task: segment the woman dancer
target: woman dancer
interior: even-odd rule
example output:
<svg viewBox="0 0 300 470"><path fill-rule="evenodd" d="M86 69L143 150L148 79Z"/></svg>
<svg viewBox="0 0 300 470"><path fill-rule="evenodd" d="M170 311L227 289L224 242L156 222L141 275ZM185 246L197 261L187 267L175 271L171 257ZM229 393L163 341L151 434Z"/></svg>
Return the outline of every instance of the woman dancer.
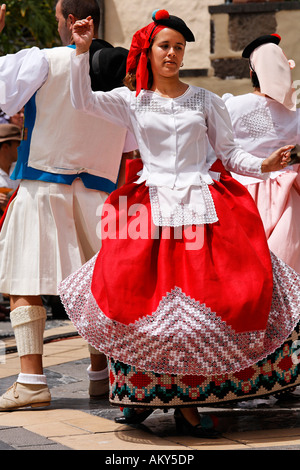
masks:
<svg viewBox="0 0 300 470"><path fill-rule="evenodd" d="M227 94L223 97L231 118L235 136L237 141L245 150L263 158L264 154L290 142L299 143L300 110L296 108L296 95L292 81L291 70L295 65L293 61L289 61L279 45L281 37L276 34L259 36L245 47L242 56L249 60L250 74L253 86L253 92L238 96ZM300 167L299 163L276 172L272 172L267 180L263 181L252 177L232 174L239 182L246 186L256 203L263 222L270 250L300 274Z"/></svg>
<svg viewBox="0 0 300 470"><path fill-rule="evenodd" d="M92 93L89 83L87 53L92 36L93 26L90 18L77 22L72 30L77 52L72 58L71 91L74 106L91 114L98 115L123 125L134 132L139 146L143 166L137 177L133 167L126 184L109 198L103 212L102 227L103 244L99 256L61 284L60 293L66 309L81 335L110 358L116 370L126 363L140 371L134 378L135 383L142 380L144 371L162 375L166 384L174 383L177 377L222 374L241 370L265 357L283 343L298 322L299 316L299 276L274 257L270 257L262 224L255 205L247 191L230 177L221 162L230 170L262 178L266 172L287 166L292 145L284 146L262 161L234 145L230 120L222 100L208 91L185 84L179 78L186 42L195 40L193 34L183 21L164 10L154 11L153 22L135 33L128 57L127 78L134 90L120 89L107 93ZM214 429L204 429L201 425L196 401L187 404L178 397L169 406L174 407L177 427L196 436L214 438L218 435ZM143 396L123 422L141 422L150 414L148 398ZM220 159L214 166L212 175L206 162L208 139ZM111 403L128 404L125 384ZM156 406L164 406L163 383L157 391Z"/></svg>

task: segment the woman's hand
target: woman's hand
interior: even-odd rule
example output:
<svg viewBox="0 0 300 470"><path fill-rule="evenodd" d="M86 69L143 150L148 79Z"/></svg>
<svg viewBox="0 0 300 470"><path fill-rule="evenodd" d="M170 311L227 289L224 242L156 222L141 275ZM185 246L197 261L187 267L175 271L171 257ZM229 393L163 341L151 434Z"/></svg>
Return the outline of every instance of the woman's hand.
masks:
<svg viewBox="0 0 300 470"><path fill-rule="evenodd" d="M281 148L280 148L271 154L268 158L264 159L261 166L261 170L263 173L268 172L281 170L287 166L291 160L290 153L291 155L291 150L296 146L292 145L288 145Z"/></svg>
<svg viewBox="0 0 300 470"><path fill-rule="evenodd" d="M2 4L0 10L0 33L1 33L5 26L5 22L6 8L6 4Z"/></svg>
<svg viewBox="0 0 300 470"><path fill-rule="evenodd" d="M87 17L86 19L76 21L73 26L72 30L72 34L73 40L76 46L76 55L78 55L86 52L89 50L92 40L94 36L94 28L93 21L91 17Z"/></svg>

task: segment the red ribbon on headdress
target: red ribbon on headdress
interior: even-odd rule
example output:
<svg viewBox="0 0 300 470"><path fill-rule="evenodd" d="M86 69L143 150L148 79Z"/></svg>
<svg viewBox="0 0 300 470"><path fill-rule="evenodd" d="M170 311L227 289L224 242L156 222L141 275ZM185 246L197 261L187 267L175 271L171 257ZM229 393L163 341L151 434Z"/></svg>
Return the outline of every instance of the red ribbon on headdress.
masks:
<svg viewBox="0 0 300 470"><path fill-rule="evenodd" d="M141 89L147 89L149 76L147 65L148 57L148 52L152 39L163 29L167 27L165 26L156 24L154 21L147 26L139 30L134 34L128 56L127 61L127 73L136 73L136 97L140 93Z"/></svg>

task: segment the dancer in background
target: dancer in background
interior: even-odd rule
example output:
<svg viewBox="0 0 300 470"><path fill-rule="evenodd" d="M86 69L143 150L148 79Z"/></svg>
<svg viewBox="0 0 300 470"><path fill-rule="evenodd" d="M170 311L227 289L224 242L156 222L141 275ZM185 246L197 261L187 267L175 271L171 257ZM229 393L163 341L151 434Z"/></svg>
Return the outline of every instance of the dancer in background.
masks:
<svg viewBox="0 0 300 470"><path fill-rule="evenodd" d="M291 142L300 144L300 111L296 107L296 94L292 84L291 68L295 65L293 61L289 61L279 46L281 38L275 34L259 37L246 46L242 55L249 60L250 74L254 88L253 92L238 96L227 94L223 96L225 102L231 118L236 141L243 149L263 159L266 153L270 153L278 147ZM232 173L232 176L245 186L252 196L257 206L263 222L270 250L300 274L300 167L299 162L278 171L270 173L269 178L263 181L254 177L245 176Z"/></svg>

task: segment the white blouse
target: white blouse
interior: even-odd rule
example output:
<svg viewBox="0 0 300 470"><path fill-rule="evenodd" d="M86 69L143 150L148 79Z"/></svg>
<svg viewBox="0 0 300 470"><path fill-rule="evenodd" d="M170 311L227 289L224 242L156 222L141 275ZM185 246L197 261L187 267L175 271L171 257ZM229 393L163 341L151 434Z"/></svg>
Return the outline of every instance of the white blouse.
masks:
<svg viewBox="0 0 300 470"><path fill-rule="evenodd" d="M251 93L237 96L228 93L222 97L230 114L235 138L238 145L262 159L267 155L271 153L278 148L290 144L300 144L300 110L292 111L288 110L281 104L270 98ZM238 174L232 173L232 176L244 185L258 183L262 180L255 178ZM283 170L269 173L269 178L275 178L283 171L287 171L293 167L287 167Z"/></svg>
<svg viewBox="0 0 300 470"><path fill-rule="evenodd" d="M14 161L11 166L8 174L2 169L0 167L0 188L8 188L14 191L15 190L16 190L20 183L20 180L12 180L10 177L12 174L14 170L15 166L16 163Z"/></svg>
<svg viewBox="0 0 300 470"><path fill-rule="evenodd" d="M207 185L214 183L209 170L210 164L207 160L208 148L209 143L228 170L264 179L268 176L261 172L261 159L246 152L235 144L230 119L223 100L216 95L199 87L189 86L185 94L173 99L165 98L154 92L147 90L142 90L138 97L126 87L118 88L109 92L92 92L90 85L88 53L76 56L74 51L71 61L71 96L73 104L76 108L96 116L100 116L117 124L127 127L135 135L143 163L143 169L137 183L145 182L149 189L153 219L156 225L176 226L193 224L212 223L218 220L212 197Z"/></svg>
<svg viewBox="0 0 300 470"><path fill-rule="evenodd" d="M48 75L49 66L45 51L33 46L32 48L22 50L14 54L9 54L0 58L0 106L8 115L12 116L22 109L32 96L43 84L46 80Z"/></svg>

